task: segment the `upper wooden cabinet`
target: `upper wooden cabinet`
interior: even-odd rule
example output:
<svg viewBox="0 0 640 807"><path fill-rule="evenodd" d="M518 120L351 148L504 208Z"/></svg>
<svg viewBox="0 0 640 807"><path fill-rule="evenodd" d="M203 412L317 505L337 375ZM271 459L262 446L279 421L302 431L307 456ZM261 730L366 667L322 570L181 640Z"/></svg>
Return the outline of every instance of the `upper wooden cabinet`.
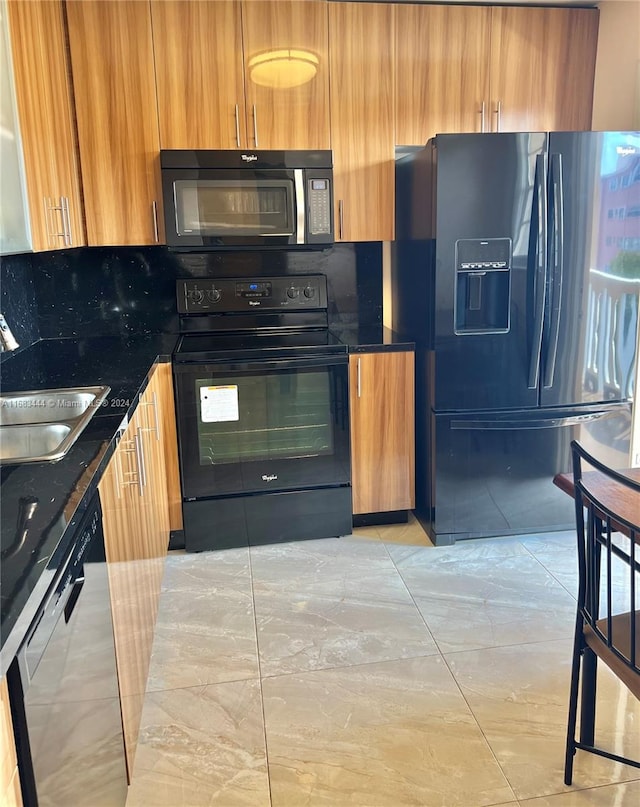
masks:
<svg viewBox="0 0 640 807"><path fill-rule="evenodd" d="M137 245L157 243L163 236L158 208L160 197L158 111L157 109L150 8L148 2L118 2L114 0L67 0L66 4L87 229L88 245Z"/></svg>
<svg viewBox="0 0 640 807"><path fill-rule="evenodd" d="M396 89L396 144L420 146L437 133L460 132L576 130L590 129L599 11L590 9L415 5L398 5L396 39L397 68Z"/></svg>
<svg viewBox="0 0 640 807"><path fill-rule="evenodd" d="M240 3L233 0L215 0L211 2L191 0L152 0L151 8L161 147L174 149L239 148L247 145L242 49L242 28Z"/></svg>
<svg viewBox="0 0 640 807"><path fill-rule="evenodd" d="M84 245L86 241L82 211L82 201L73 116L73 103L70 86L62 3L58 0L10 0L7 5L13 55L13 66L29 203L33 249L37 251Z"/></svg>
<svg viewBox="0 0 640 807"><path fill-rule="evenodd" d="M329 32L331 111L331 141L334 154L334 180L336 241L380 241L393 239L394 227L395 138L394 129L394 6L389 3L329 3Z"/></svg>
<svg viewBox="0 0 640 807"><path fill-rule="evenodd" d="M256 148L279 149L322 149L330 147L329 106L328 16L327 3L313 0L252 0L243 4L243 38L246 90L248 143Z"/></svg>
<svg viewBox="0 0 640 807"><path fill-rule="evenodd" d="M481 132L489 126L489 64L491 9L487 7L420 5L398 5L396 12L396 143L404 145L421 145L437 133L466 132Z"/></svg>
<svg viewBox="0 0 640 807"><path fill-rule="evenodd" d="M491 131L521 131L588 130L591 126L593 91L599 13L597 9L494 7L492 12L491 59Z"/></svg>
<svg viewBox="0 0 640 807"><path fill-rule="evenodd" d="M222 148L311 149L330 148L327 2L312 0L255 0L251 2L187 0L183 2L152 0L151 7L157 81L161 144L163 148ZM295 65L289 60L297 55L301 59L303 83L288 86L295 75Z"/></svg>

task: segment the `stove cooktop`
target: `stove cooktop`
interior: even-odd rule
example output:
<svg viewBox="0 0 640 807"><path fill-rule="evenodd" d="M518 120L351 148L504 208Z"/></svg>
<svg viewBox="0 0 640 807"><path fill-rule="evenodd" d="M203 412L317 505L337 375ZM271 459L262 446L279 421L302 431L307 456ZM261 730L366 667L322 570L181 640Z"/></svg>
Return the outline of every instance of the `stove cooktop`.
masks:
<svg viewBox="0 0 640 807"><path fill-rule="evenodd" d="M347 353L347 345L343 344L327 329L271 333L256 332L233 334L226 333L216 334L186 334L181 337L174 352L174 361L202 361L228 359L258 358L277 355L290 356L321 354Z"/></svg>

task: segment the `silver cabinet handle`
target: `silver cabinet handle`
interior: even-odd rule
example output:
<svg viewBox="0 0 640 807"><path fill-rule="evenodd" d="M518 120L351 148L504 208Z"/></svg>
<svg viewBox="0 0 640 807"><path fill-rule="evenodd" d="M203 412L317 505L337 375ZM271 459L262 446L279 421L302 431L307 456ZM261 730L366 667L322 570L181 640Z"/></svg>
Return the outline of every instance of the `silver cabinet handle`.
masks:
<svg viewBox="0 0 640 807"><path fill-rule="evenodd" d="M54 238L62 238L65 246L68 246L67 242L68 236L66 228L65 215L63 197L59 197L59 202L56 206L50 197L45 197L44 202L46 223L47 235L47 242L51 245ZM58 231L55 225L54 213L59 211L62 228L62 232ZM55 247L55 242L53 244Z"/></svg>
<svg viewBox="0 0 640 807"><path fill-rule="evenodd" d="M152 200L152 212L153 220L154 238L156 243L160 242L159 241L158 216L157 200Z"/></svg>
<svg viewBox="0 0 640 807"><path fill-rule="evenodd" d="M254 137L255 147L258 148L258 143L257 120L257 114L256 105L254 104L252 105L253 115L253 121Z"/></svg>
<svg viewBox="0 0 640 807"><path fill-rule="evenodd" d="M338 202L338 209L339 231L339 238L342 239L343 237L344 212L344 206L342 198Z"/></svg>
<svg viewBox="0 0 640 807"><path fill-rule="evenodd" d="M140 431L145 432L154 432L156 436L156 440L160 442L159 421L158 404L156 392L152 391L152 401L140 401L138 405L145 406L152 406L154 414L154 427L141 428Z"/></svg>
<svg viewBox="0 0 640 807"><path fill-rule="evenodd" d="M239 149L240 147L240 141L239 118L239 107L237 103L235 105L235 113L234 111L235 119L235 124L236 144Z"/></svg>
<svg viewBox="0 0 640 807"><path fill-rule="evenodd" d="M141 429L137 429L134 437L134 441L138 466L138 483L140 496L144 496L144 489L147 485L146 468L145 464L144 449L141 433Z"/></svg>
<svg viewBox="0 0 640 807"><path fill-rule="evenodd" d="M485 102L483 99L482 103L480 113L479 113L481 117L481 132L484 133L485 131Z"/></svg>
<svg viewBox="0 0 640 807"><path fill-rule="evenodd" d="M362 358L358 357L356 367L356 376L357 374L356 386L357 398L361 398L361 359Z"/></svg>
<svg viewBox="0 0 640 807"><path fill-rule="evenodd" d="M120 488L122 488L139 485L139 474L135 471L123 471L120 463L124 454L129 454L136 453L135 439L128 439L126 440L121 440L116 449L115 455L116 465L116 479L118 487L118 498L121 498L120 492ZM126 480L125 477L135 477L130 480ZM124 445L128 445L125 449Z"/></svg>
<svg viewBox="0 0 640 807"><path fill-rule="evenodd" d="M496 117L496 132L500 132L501 130L501 101L497 101L497 106L495 111Z"/></svg>
<svg viewBox="0 0 640 807"><path fill-rule="evenodd" d="M70 216L69 201L68 197L61 197L61 210L63 221L63 229L65 233L65 246L72 246L73 242L72 237Z"/></svg>
<svg viewBox="0 0 640 807"><path fill-rule="evenodd" d="M137 470L124 472L121 467L116 466L116 479L121 488L133 486L137 486L139 491L140 496L144 496L144 489L147 483L142 441L139 428L133 438L125 441L121 441L116 451L118 463L123 454L135 454L136 460ZM123 448L123 443L127 444L128 448ZM126 481L125 477L132 477ZM119 493L117 498L121 498Z"/></svg>

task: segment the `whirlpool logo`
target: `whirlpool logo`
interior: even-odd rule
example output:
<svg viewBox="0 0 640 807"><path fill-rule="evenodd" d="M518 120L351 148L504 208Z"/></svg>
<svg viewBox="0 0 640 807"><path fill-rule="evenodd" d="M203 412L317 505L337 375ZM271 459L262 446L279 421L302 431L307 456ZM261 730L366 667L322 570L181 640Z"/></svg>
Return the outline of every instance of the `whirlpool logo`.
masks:
<svg viewBox="0 0 640 807"><path fill-rule="evenodd" d="M249 163L258 160L258 156L254 154L242 154L241 157L242 160Z"/></svg>
<svg viewBox="0 0 640 807"><path fill-rule="evenodd" d="M261 478L262 478L262 481L269 482L273 481L278 479L278 476L275 474L263 474Z"/></svg>

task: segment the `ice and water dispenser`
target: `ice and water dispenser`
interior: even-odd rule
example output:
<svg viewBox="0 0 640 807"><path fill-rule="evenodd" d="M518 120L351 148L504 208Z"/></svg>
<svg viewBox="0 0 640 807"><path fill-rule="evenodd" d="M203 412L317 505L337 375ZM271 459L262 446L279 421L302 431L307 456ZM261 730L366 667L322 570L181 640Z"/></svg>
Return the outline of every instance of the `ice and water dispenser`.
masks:
<svg viewBox="0 0 640 807"><path fill-rule="evenodd" d="M504 333L509 331L512 245L510 238L495 238L491 239L460 239L455 244L455 267L456 273L455 284L455 318L454 329L456 334Z"/></svg>

